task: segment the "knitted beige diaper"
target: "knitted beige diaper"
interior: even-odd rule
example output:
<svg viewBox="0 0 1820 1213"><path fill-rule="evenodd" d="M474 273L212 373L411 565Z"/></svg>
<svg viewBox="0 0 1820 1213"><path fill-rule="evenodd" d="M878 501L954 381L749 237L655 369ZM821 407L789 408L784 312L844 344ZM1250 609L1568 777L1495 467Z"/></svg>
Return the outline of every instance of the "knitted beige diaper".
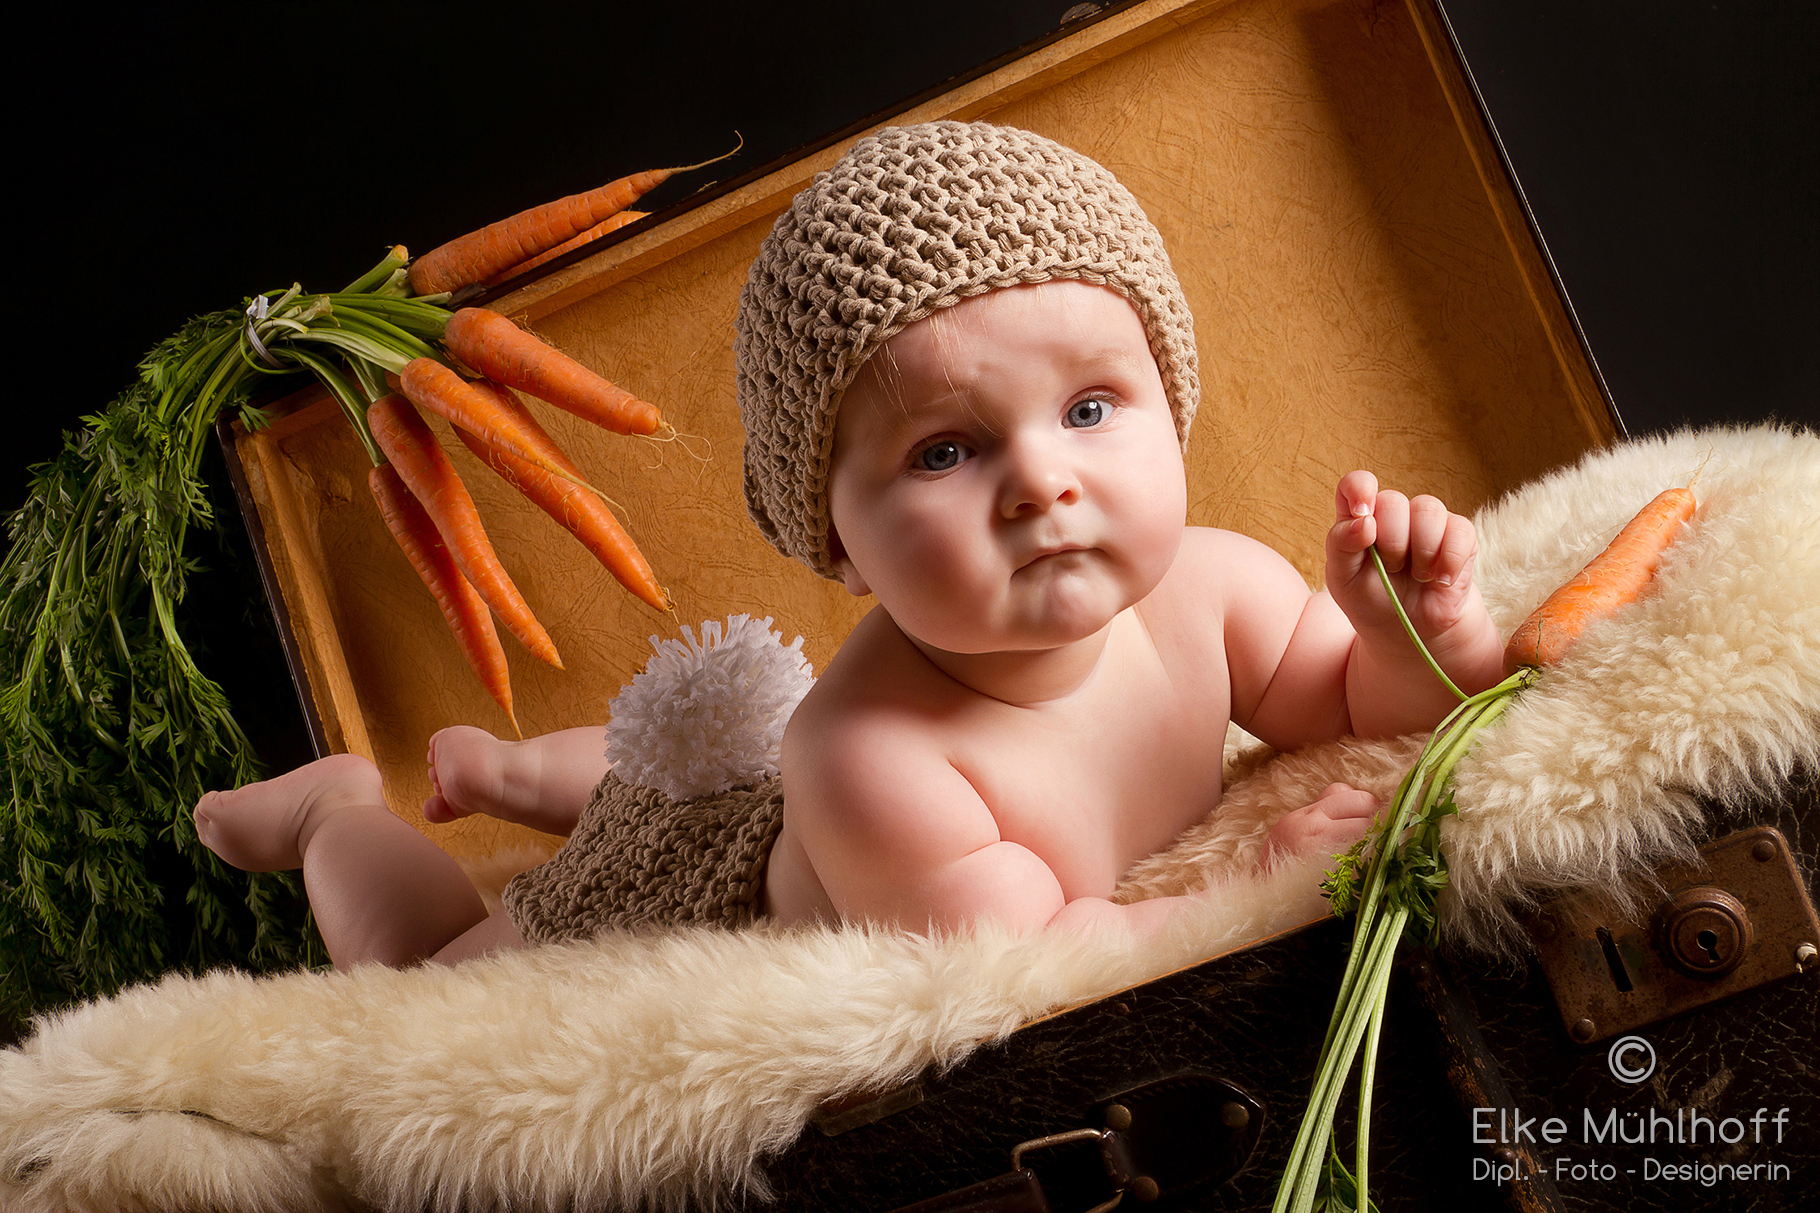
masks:
<svg viewBox="0 0 1820 1213"><path fill-rule="evenodd" d="M652 788L628 784L610 771L597 787L573 834L550 860L511 879L502 895L506 911L526 941L533 944L585 939L612 927L698 924L740 927L756 918L764 868L782 825L781 779L774 777L756 785L678 802Z"/></svg>

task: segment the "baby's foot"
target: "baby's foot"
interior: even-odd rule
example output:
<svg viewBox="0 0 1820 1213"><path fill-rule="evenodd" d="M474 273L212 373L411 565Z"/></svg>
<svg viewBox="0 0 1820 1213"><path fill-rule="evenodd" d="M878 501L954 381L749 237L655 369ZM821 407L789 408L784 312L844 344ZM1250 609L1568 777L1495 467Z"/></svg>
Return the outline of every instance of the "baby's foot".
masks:
<svg viewBox="0 0 1820 1213"><path fill-rule="evenodd" d="M447 822L475 814L504 816L511 743L502 742L486 731L472 726L459 725L442 729L430 739L428 759L432 793L423 806L424 817L431 822Z"/></svg>
<svg viewBox="0 0 1820 1213"><path fill-rule="evenodd" d="M200 841L226 862L245 871L274 871L301 868L311 834L327 815L347 807L384 807L381 777L371 762L357 755L341 754L323 758L286 774L230 791L205 793L192 812Z"/></svg>

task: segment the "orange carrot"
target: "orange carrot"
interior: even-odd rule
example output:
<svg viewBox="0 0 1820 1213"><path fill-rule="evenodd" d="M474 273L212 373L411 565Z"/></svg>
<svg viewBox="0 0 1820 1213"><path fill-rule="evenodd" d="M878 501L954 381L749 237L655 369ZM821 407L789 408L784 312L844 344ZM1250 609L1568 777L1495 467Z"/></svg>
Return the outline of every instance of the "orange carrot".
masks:
<svg viewBox="0 0 1820 1213"><path fill-rule="evenodd" d="M572 250L631 223L648 216L649 212L633 210L626 210L613 215L576 236L521 263L513 266L485 280L484 285L492 286L509 278L518 276Z"/></svg>
<svg viewBox="0 0 1820 1213"><path fill-rule="evenodd" d="M1558 662L1588 624L1638 597L1653 577L1664 550L1695 511L1696 501L1690 488L1675 488L1660 493L1621 530L1615 539L1576 576L1548 597L1512 635L1505 653L1506 669L1514 672L1518 667L1551 665Z"/></svg>
<svg viewBox="0 0 1820 1213"><path fill-rule="evenodd" d="M446 346L460 361L487 378L532 395L617 433L646 435L656 432L661 421L657 408L609 382L523 330L507 318L486 308L461 308L450 317L443 336Z"/></svg>
<svg viewBox="0 0 1820 1213"><path fill-rule="evenodd" d="M439 415L456 427L478 437L489 446L498 447L551 473L579 478L572 465L558 466L543 453L534 436L524 429L518 415L502 411L495 396L475 390L474 386L439 361L425 357L408 362L399 378L399 390L414 404Z"/></svg>
<svg viewBox="0 0 1820 1213"><path fill-rule="evenodd" d="M406 399L388 395L369 407L368 423L375 442L429 515L461 572L512 632L533 654L559 669L563 666L553 642L532 613L494 552L469 494L428 425Z"/></svg>
<svg viewBox="0 0 1820 1213"><path fill-rule="evenodd" d="M446 243L415 259L408 268L413 291L419 295L439 293L484 280L566 241L626 207L676 174L705 166L738 152L738 146L730 152L697 164L637 172L598 188L534 207Z"/></svg>
<svg viewBox="0 0 1820 1213"><path fill-rule="evenodd" d="M438 604L467 662L521 736L515 717L507 662L485 601L463 575L424 507L409 491L393 464L376 465L369 473L369 487L386 525Z"/></svg>
<svg viewBox="0 0 1820 1213"><path fill-rule="evenodd" d="M456 435L485 463L568 530L630 591L657 610L669 610L668 596L657 583L649 565L619 521L600 498L570 480L560 478L497 447L490 447L459 429ZM495 397L501 409L514 412L527 428L535 431L552 461L567 465L567 458L522 403L507 389L483 379L473 385Z"/></svg>

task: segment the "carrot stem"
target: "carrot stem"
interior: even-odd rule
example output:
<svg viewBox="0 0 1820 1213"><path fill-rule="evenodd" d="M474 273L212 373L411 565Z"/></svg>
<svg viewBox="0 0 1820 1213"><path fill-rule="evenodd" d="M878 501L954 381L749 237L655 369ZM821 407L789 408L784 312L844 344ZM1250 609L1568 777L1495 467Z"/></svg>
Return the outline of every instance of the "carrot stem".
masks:
<svg viewBox="0 0 1820 1213"><path fill-rule="evenodd" d="M420 298L397 298L341 293L331 293L325 296L332 307L339 309L353 307L364 313L373 313L395 317L401 323L408 322L418 336L429 339L439 338L450 314L445 308Z"/></svg>
<svg viewBox="0 0 1820 1213"><path fill-rule="evenodd" d="M428 355L412 355L346 329L312 328L295 340L313 342L333 347L352 357L368 360L394 373L400 373L414 358Z"/></svg>
<svg viewBox="0 0 1820 1213"><path fill-rule="evenodd" d="M409 259L405 246L396 245L389 249L377 264L346 287L343 293L369 295L391 281L396 272L405 268Z"/></svg>
<svg viewBox="0 0 1820 1213"><path fill-rule="evenodd" d="M1417 633L1392 585L1378 548L1374 543L1369 550L1382 584L1405 631L1415 643L1417 650L1438 679L1461 701L1469 698L1438 665Z"/></svg>
<svg viewBox="0 0 1820 1213"><path fill-rule="evenodd" d="M365 339L385 343L407 359L417 357L435 357L435 350L418 335L394 323L381 313L366 313L359 309L344 305L334 310L333 318L337 326Z"/></svg>
<svg viewBox="0 0 1820 1213"><path fill-rule="evenodd" d="M290 353L299 362L311 370L333 398L360 440L372 464L377 465L386 462L375 441L367 420L367 412L371 401L352 386L329 362L303 350L294 350Z"/></svg>

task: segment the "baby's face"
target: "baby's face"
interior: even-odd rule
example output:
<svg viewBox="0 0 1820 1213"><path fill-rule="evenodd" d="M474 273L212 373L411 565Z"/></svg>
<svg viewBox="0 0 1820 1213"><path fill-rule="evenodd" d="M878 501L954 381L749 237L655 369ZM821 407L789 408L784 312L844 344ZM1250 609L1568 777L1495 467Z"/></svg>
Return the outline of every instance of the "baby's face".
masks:
<svg viewBox="0 0 1820 1213"><path fill-rule="evenodd" d="M1175 558L1185 523L1185 474L1179 443L1159 372L1135 310L1115 291L1076 280L993 290L904 329L867 363L842 400L834 442L830 494L838 566L854 594L873 593L903 631L925 644L956 654L1049 648L1090 636L1153 590Z"/></svg>

